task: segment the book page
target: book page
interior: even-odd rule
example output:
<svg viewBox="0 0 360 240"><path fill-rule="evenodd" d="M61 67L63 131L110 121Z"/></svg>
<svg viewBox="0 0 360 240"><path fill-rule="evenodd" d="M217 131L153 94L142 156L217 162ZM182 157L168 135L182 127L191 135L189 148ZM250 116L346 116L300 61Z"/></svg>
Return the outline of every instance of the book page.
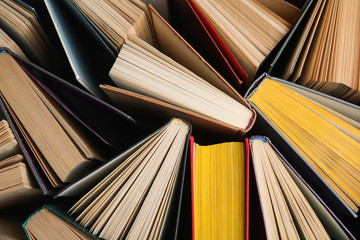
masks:
<svg viewBox="0 0 360 240"><path fill-rule="evenodd" d="M216 235L220 239L245 239L245 165L244 146L242 142L228 142L224 143L204 146L197 144L194 145L194 156L192 160L193 172L192 184L193 188L193 207L194 221L193 225L194 239L208 239Z"/></svg>
<svg viewBox="0 0 360 240"><path fill-rule="evenodd" d="M270 79L266 79L249 99L249 100L255 104L266 117L278 130L284 137L299 153L307 162L331 188L348 206L356 212L359 200L360 194L357 187L359 166L356 161L360 152L358 152L360 143L351 135L346 134L347 130L358 137L360 137L360 131L346 122L340 119L313 103L296 94L292 91Z"/></svg>
<svg viewBox="0 0 360 240"><path fill-rule="evenodd" d="M250 121L253 115L250 109L231 98L202 79L188 71L185 71L177 66L171 59L162 59L140 47L140 48L130 43L124 45L114 65L110 71L110 76L120 88L160 100L204 115L241 128L246 128Z"/></svg>

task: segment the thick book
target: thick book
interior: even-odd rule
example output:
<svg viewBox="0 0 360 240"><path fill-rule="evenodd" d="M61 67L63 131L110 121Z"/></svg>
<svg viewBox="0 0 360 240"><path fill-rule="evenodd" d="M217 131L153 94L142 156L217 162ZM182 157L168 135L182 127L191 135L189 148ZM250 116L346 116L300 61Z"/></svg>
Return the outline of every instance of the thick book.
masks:
<svg viewBox="0 0 360 240"><path fill-rule="evenodd" d="M1 28L0 33L0 47L5 47L9 49L18 55L24 58L26 58L25 54L24 53L21 49L16 42L14 42Z"/></svg>
<svg viewBox="0 0 360 240"><path fill-rule="evenodd" d="M165 125L142 140L86 176L63 189L56 197L73 196L82 196L80 200L71 207L70 213L75 216L82 226L89 227L92 234L106 238L113 234L117 236L136 236L141 238L145 236L168 238L176 238L177 234L180 240L183 232L179 230L180 226L185 223L181 221L183 210L183 197L185 174L188 165L187 161L188 157L189 138L191 131L191 126L183 120L174 117ZM114 226L118 224L122 227L115 230ZM122 216L121 219L117 218L118 214ZM144 226L140 232L140 227Z"/></svg>
<svg viewBox="0 0 360 240"><path fill-rule="evenodd" d="M50 0L46 2L50 14L54 23L57 27L59 38L63 40L63 46L74 69L75 74L80 76L78 80L87 81L83 84L91 86L93 94L96 88L97 96L101 95L108 100L104 95L102 90L98 87L99 84L114 85L108 75L111 68L122 45L115 46L111 42L112 38L103 29L118 31L119 27L113 26L113 22L108 22L105 14L98 14L93 8L91 15L85 13L86 8L90 8L90 5L82 4L77 5L70 0L62 2ZM154 46L162 52L176 61L205 79L220 89L227 89L228 92L237 91L232 88L227 79L222 76L177 32L172 27L151 5L147 5L139 0L128 0L123 3L135 5L138 12L139 8L144 12L155 41ZM121 12L114 3L102 6L112 13ZM122 42L135 32L131 30L127 35L121 36ZM118 18L119 13L115 13ZM96 11L105 11L100 9Z"/></svg>
<svg viewBox="0 0 360 240"><path fill-rule="evenodd" d="M251 229L250 233L251 239L273 239L279 236L282 239L287 237L291 239L310 239L314 238L323 239L355 239L354 237L344 225L328 207L324 202L311 188L282 155L267 137L263 136L252 136L249 140L250 144L251 166L251 173L253 185L251 189L250 222Z"/></svg>
<svg viewBox="0 0 360 240"><path fill-rule="evenodd" d="M1 113L1 117L7 121L13 133L16 140L18 146L21 150L21 154L26 161L29 169L30 169L38 185L42 191L46 195L53 195L56 189L52 186L49 180L42 169L39 163L36 159L29 146L24 138L21 134L10 114L4 104L4 102L0 99L0 107Z"/></svg>
<svg viewBox="0 0 360 240"><path fill-rule="evenodd" d="M359 206L356 187L357 169L355 162L358 157L357 151L359 150L358 142L359 130L359 107L307 88L263 74L248 92L245 97L258 113L257 131L262 131L271 138L292 165L326 203L333 212L339 216L357 216Z"/></svg>
<svg viewBox="0 0 360 240"><path fill-rule="evenodd" d="M128 115L91 95L79 89L39 67L13 54L7 50L3 50L0 56L2 60L4 70L8 66L7 71L2 71L2 99L4 111L10 116L11 121L16 127L18 135L22 137L22 141L26 146L26 151L32 155L31 159L40 160L40 168L34 166L34 175L38 175L38 171L43 171L51 183L52 187L61 187L63 182L67 182L79 177L87 171L85 165L96 167L96 161L90 159L107 160L143 137L150 132L151 128L144 128ZM46 145L51 146L52 152L61 148L67 149L56 154L56 159L72 151L68 150L73 146L73 151L80 153L79 157L65 157L65 161L54 161L51 152L46 152ZM79 162L69 169L65 170L61 166L67 161ZM117 133L126 131L130 134L120 138ZM63 136L63 141L71 140L62 147L59 136ZM81 159L85 160L84 170L81 166ZM30 122L28 117L24 117L25 112L35 123ZM38 128L49 128L38 133ZM20 91L26 91L28 95L22 95ZM22 82L22 88L16 86ZM27 104L31 104L31 106L23 108ZM57 167L57 172L52 169ZM13 79L11 82L5 79ZM53 128L58 129L55 133ZM40 182L40 186L45 185Z"/></svg>
<svg viewBox="0 0 360 240"><path fill-rule="evenodd" d="M22 226L28 239L43 239L56 238L81 239L85 240L94 239L100 239L95 236L91 235L88 231L88 229L82 227L75 222L74 218L70 217L67 213L67 206L63 204L45 204L39 209L34 212L23 222Z"/></svg>
<svg viewBox="0 0 360 240"><path fill-rule="evenodd" d="M239 91L241 86L247 79L247 75L228 48L226 46L222 40L211 26L211 24L207 21L205 17L194 4L192 1L185 0L187 1L169 1L170 13L170 19L179 33L214 67L233 87Z"/></svg>
<svg viewBox="0 0 360 240"><path fill-rule="evenodd" d="M247 138L242 142L225 142L208 145L201 145L195 142L194 138L191 138L190 152L191 182L191 202L192 224L192 239L208 239L216 235L220 239L249 239L249 143Z"/></svg>
<svg viewBox="0 0 360 240"><path fill-rule="evenodd" d="M359 22L359 12L354 10L359 8L359 1L350 1L341 4L335 1L312 1L312 9L303 20L304 20L297 32L296 36L292 42L293 47L289 49L288 53L280 57L280 61L274 66L274 71L269 74L325 93L347 101L356 104L360 103L360 96L358 87L359 79L358 69L359 63L358 55L360 50L358 45L359 39L359 35L355 33Z"/></svg>
<svg viewBox="0 0 360 240"><path fill-rule="evenodd" d="M121 109L125 109L138 116L141 114L144 119L148 118L157 121L171 116L182 117L192 121L193 126L205 133L218 132L220 138L228 134L228 139L240 137L251 127L256 117L253 110L248 105L240 95L230 91L231 95L226 94L232 89L226 91L222 91L176 62L150 45L134 36L125 42L109 74L118 88L100 85L117 106ZM217 125L212 130L211 125ZM222 128L225 132L221 133Z"/></svg>
<svg viewBox="0 0 360 240"><path fill-rule="evenodd" d="M21 49L30 60L48 70L56 74L60 69L60 58L52 42L49 38L47 33L45 32L36 12L34 8L32 8L23 2L14 0L5 0L0 3L0 24L1 28ZM0 47L6 47L5 45Z"/></svg>
<svg viewBox="0 0 360 240"><path fill-rule="evenodd" d="M286 43L287 33L295 23L294 19L283 20L266 6L278 6L277 9L286 7L287 16L293 16L298 19L302 14L300 10L292 5L281 1L274 4L270 1L242 1L236 4L224 1L223 6L220 1L209 4L203 1L201 5L206 5L211 9L208 13L204 8L200 7L200 1L186 0L188 1L170 1L170 7L172 19L176 28L220 73L227 77L233 73L240 78L244 75L233 69L245 69L241 71L247 74L249 79L244 86L248 87L255 77L259 74L267 70L278 50ZM271 22L276 25L276 30L271 30L275 26L270 26L268 22L261 22L264 19L272 19ZM222 13L221 20L217 21L211 18L217 15L220 16ZM256 33L257 28L264 25L268 26ZM261 35L268 31L273 31L265 37ZM230 64L231 68L225 68L223 67ZM242 86L239 91L243 91L246 89ZM255 24L253 27L248 27L252 24L252 20ZM231 30L226 28L231 25ZM238 17L244 13L243 17ZM259 26L255 23L259 21ZM278 33L278 29L283 29ZM232 81L232 85L237 84ZM236 88L239 90L238 83ZM293 22L290 24L286 21Z"/></svg>
<svg viewBox="0 0 360 240"><path fill-rule="evenodd" d="M0 209L4 210L7 208L15 208L27 202L33 201L37 201L42 197L42 193L30 171L30 170L22 155L21 154L17 154L0 161L0 176L2 180L0 184Z"/></svg>
<svg viewBox="0 0 360 240"><path fill-rule="evenodd" d="M125 111L131 111L132 114L142 114L142 118L154 119L155 122L159 121L163 122L171 116L177 116L190 120L194 128L194 134L197 138L202 135L211 138L210 134L205 133L213 133L213 136L217 136L222 139L232 140L237 139L250 129L253 124L256 117L255 114L247 125L240 128L207 116L185 108L175 104L170 104L157 98L150 97L143 94L133 93L119 88L115 93L114 88L110 87L105 89L102 85L104 90L112 98L117 106ZM173 65L188 72L189 70L235 100L246 107L250 107L240 94L205 60L151 5L148 6L152 20L160 52L156 54ZM153 53L158 51L152 48L141 45ZM129 104L124 104L124 100Z"/></svg>

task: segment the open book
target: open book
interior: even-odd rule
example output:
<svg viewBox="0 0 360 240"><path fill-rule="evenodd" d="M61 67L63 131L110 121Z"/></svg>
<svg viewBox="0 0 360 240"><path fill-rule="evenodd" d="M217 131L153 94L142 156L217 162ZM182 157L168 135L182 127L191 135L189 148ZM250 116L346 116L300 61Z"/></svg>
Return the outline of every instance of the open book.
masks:
<svg viewBox="0 0 360 240"><path fill-rule="evenodd" d="M276 136L272 141L278 141L277 145L283 147L282 151L293 152L303 161L291 162L300 173L336 214L356 216L360 205L360 193L357 186L359 179L357 159L360 153L359 133L359 107L307 88L265 75L259 79L249 91L246 97L259 114L260 127L269 137Z"/></svg>
<svg viewBox="0 0 360 240"><path fill-rule="evenodd" d="M75 177L76 173L70 173L80 164L86 164L92 162L91 158L103 160L95 149L91 148L86 139L80 135L74 124L71 128L71 121L65 118L68 117L60 107L29 77L10 54L3 52L0 57L1 65L1 86L2 100L15 121L18 127L27 140L29 144L42 163L41 164L49 177L53 180L54 186L59 186L63 182L71 181Z"/></svg>
<svg viewBox="0 0 360 240"><path fill-rule="evenodd" d="M292 50L287 55L282 57L283 59L276 67L277 70L270 74L311 88L356 104L360 103L359 84L359 53L360 49L358 43L360 38L357 32L359 21L359 1L354 0L345 2L320 0L322 1L313 1L311 10L302 23L297 33L297 38Z"/></svg>
<svg viewBox="0 0 360 240"><path fill-rule="evenodd" d="M143 41L133 36L132 41L128 40L125 42L109 74L115 83L120 89L108 86L101 86L113 101L121 106L131 104L122 102L118 95L132 94L134 98L140 98L153 104L147 104L148 107L152 105L152 109L143 110L159 112L169 108L176 111L174 116L179 117L183 117L190 120L187 116L188 115L196 119L194 125L205 125L208 118L217 121L218 127L237 129L239 137L247 131L253 123L255 117L254 113L245 103L236 100L193 73L151 46ZM136 108L140 110L141 106L134 106ZM164 111L161 115L168 114Z"/></svg>
<svg viewBox="0 0 360 240"><path fill-rule="evenodd" d="M263 229L266 239L355 239L339 220L309 186L298 174L275 147L268 138L261 136L254 136L249 139L252 163L255 180L254 188L251 189L257 197L251 201L252 205L250 215L252 220L250 225L252 229L250 233L251 238L260 238ZM256 215L256 211L262 212Z"/></svg>
<svg viewBox="0 0 360 240"><path fill-rule="evenodd" d="M48 70L52 72L57 72L59 69L59 56L52 43L49 39L41 24L35 11L22 1L10 0L5 0L0 2L0 22L1 30L5 32L21 49L30 60ZM1 47L6 47L8 46L2 45Z"/></svg>
<svg viewBox="0 0 360 240"><path fill-rule="evenodd" d="M42 238L44 239L57 238L66 239L64 238L73 239L85 240L94 239L100 239L91 235L86 229L79 226L66 214L66 205L46 204L36 211L31 214L26 220L23 224L23 229L28 239L38 239Z"/></svg>
<svg viewBox="0 0 360 240"><path fill-rule="evenodd" d="M56 28L76 77L90 92L103 99L107 99L103 92L99 87L100 84L114 85L108 74L115 61L123 43L133 34L153 46L177 62L204 79L217 87L221 85L220 89L224 91L231 95L238 94L228 78L224 78L177 32L171 26L151 5L147 5L143 2L139 0L128 0L118 3L116 1L104 1L104 4L99 4L95 1L62 1L46 0L45 2L49 13ZM122 4L126 5L126 11L119 9L118 4ZM151 32L152 40L147 37ZM111 20L118 19L116 23Z"/></svg>
<svg viewBox="0 0 360 240"><path fill-rule="evenodd" d="M81 226L89 227L92 234L108 239L131 236L135 239L152 238L158 238L159 236L173 238L177 227L181 204L184 173L186 163L190 125L180 119L174 118L167 124L110 161L106 163L85 177L72 184L60 192L59 196L71 196L80 194L85 191L81 199L70 209L70 213L75 215Z"/></svg>
<svg viewBox="0 0 360 240"><path fill-rule="evenodd" d="M264 0L260 1L247 0L235 1L217 1L187 0L185 1L172 1L170 4L173 17L176 27L184 36L204 57L208 61L224 76L232 80L232 85L236 84L236 79L234 75L246 82L248 87L254 78L257 71L266 58L289 31L301 15L301 11L292 5L282 0L272 1L268 1Z"/></svg>
<svg viewBox="0 0 360 240"><path fill-rule="evenodd" d="M41 168L33 172L36 177L38 170L45 173L46 177L53 187L62 187L64 182L70 182L79 177L90 169L94 167L99 160L105 161L147 134L150 130L142 129L132 118L120 111L36 66L4 50L0 54L1 68L1 108L9 115L9 119L15 127L18 134L22 140L22 145L27 145L26 152L31 154ZM123 127L132 133L122 138L113 133L123 132Z"/></svg>
<svg viewBox="0 0 360 240"><path fill-rule="evenodd" d="M38 199L41 195L41 191L36 183L22 154L22 152L16 139L7 121L4 119L0 121L0 178L2 179L0 183L0 208L4 209L7 207L13 207L19 204ZM4 114L0 114L1 118Z"/></svg>

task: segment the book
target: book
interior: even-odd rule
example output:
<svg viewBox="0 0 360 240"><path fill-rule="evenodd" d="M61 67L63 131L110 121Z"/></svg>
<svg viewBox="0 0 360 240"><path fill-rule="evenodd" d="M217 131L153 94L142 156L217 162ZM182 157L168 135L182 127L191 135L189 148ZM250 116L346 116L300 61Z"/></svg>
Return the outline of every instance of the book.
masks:
<svg viewBox="0 0 360 240"><path fill-rule="evenodd" d="M0 220L0 234L3 239L16 240L26 240L27 238L25 232L22 227L22 225L27 218L37 209L41 207L48 199L43 196L38 198L31 200L24 201L23 203L18 205L4 208L1 209ZM41 196L41 191L39 195Z"/></svg>
<svg viewBox="0 0 360 240"><path fill-rule="evenodd" d="M29 168L33 174L38 185L45 195L51 195L55 189L50 183L47 177L43 171L39 163L37 162L35 157L26 141L19 132L20 132L7 109L6 108L4 103L0 98L0 117L6 120L15 138L17 147L21 149L15 151L20 158L24 158L27 164L27 168ZM17 161L18 157L15 157L12 161Z"/></svg>
<svg viewBox="0 0 360 240"><path fill-rule="evenodd" d="M18 133L18 132L10 116L6 110L1 99L0 101L0 125L0 172L2 178L0 194L0 208L5 209L14 207L18 207L28 201L39 201L42 196L42 188L35 179L31 171L32 166L28 166L32 160L30 155Z"/></svg>
<svg viewBox="0 0 360 240"><path fill-rule="evenodd" d="M88 20L90 24L92 24L94 28L102 37L110 45L112 49L116 49L115 52L117 54L121 48L122 45L127 38L129 34L133 34L152 45L155 45L155 42L152 30L149 21L149 17L143 9L147 6L139 1L103 1L100 5L97 1L75 0L70 0Z"/></svg>
<svg viewBox="0 0 360 240"><path fill-rule="evenodd" d="M35 11L27 5L21 1L9 0L3 0L0 5L0 24L1 28L11 39L17 43L17 44L30 60L52 72L56 72L59 64L59 57L52 43L49 39L41 24Z"/></svg>
<svg viewBox="0 0 360 240"><path fill-rule="evenodd" d="M32 168L34 175L38 175L38 171L44 172L52 187L62 187L64 183L72 181L96 166L99 160L107 160L148 133L149 129L145 129L136 123L131 117L100 100L90 95L44 70L6 51L2 51L0 58L2 62L1 76L2 107L9 116L11 122L16 126L17 132L22 138L22 142L28 146L24 151L32 154L34 160L41 166ZM131 135L127 135L122 138L113 134L124 130L131 131ZM42 176L39 185L44 185ZM29 165L33 165L33 161L29 161Z"/></svg>
<svg viewBox="0 0 360 240"><path fill-rule="evenodd" d="M188 156L189 136L192 127L182 120L174 117L170 122L113 159L100 167L85 177L63 189L57 197L80 195L82 197L70 208L69 213L76 216L76 221L80 221L80 225L89 228L92 234L101 238L111 238L138 236L134 238L147 236L151 238L166 237L174 238L179 221L179 214L181 213L183 184ZM122 216L120 220L117 216Z"/></svg>
<svg viewBox="0 0 360 240"><path fill-rule="evenodd" d="M279 71L271 73L271 75L297 83L350 102L357 104L359 103L358 79L358 54L359 50L357 44L359 36L353 32L358 24L358 14L356 10L359 6L357 1L348 1L344 4L340 4L336 1L314 1L313 13L307 17L303 29L305 30L299 30L297 44L289 53L292 55L289 62L284 61L284 65L280 63L277 67ZM354 33L347 36L346 33Z"/></svg>
<svg viewBox="0 0 360 240"><path fill-rule="evenodd" d="M355 106L310 89L289 83L283 80L274 78L268 75L264 74L254 86L247 93L246 98L259 114L259 128L276 142L278 147L283 146L282 152L289 152L292 157L297 156L301 161L291 161L290 157L286 157L300 174L326 203L335 214L357 217L358 206L356 182L358 167L356 163L358 147L358 126L359 128L358 117L359 108Z"/></svg>
<svg viewBox="0 0 360 240"><path fill-rule="evenodd" d="M281 18L259 1L244 1L234 2L218 1L210 3L202 1L189 1L177 1L171 4L174 22L178 22L176 25L180 31L206 58L217 69L219 59L223 59L233 66L238 65L247 74L248 78L246 89L254 79L258 69L264 69L261 65L265 62L265 58L278 44L288 32L291 28L291 24ZM285 12L291 11L296 12L295 16L301 16L300 10L291 5L286 5L288 9ZM209 46L214 49L207 54L207 47ZM188 13L186 18L183 17L182 10ZM213 56L218 56L222 54L221 58ZM271 6L275 7L272 1Z"/></svg>
<svg viewBox="0 0 360 240"><path fill-rule="evenodd" d="M248 224L249 210L248 206L249 162L248 142L226 142L208 145L201 145L191 140L191 166L192 220L192 239L249 239Z"/></svg>
<svg viewBox="0 0 360 240"><path fill-rule="evenodd" d="M100 239L93 236L85 229L75 223L73 219L66 214L66 205L56 204L44 204L41 208L34 212L24 221L22 225L26 235L27 239L48 239L52 238L71 239Z"/></svg>
<svg viewBox="0 0 360 240"><path fill-rule="evenodd" d="M50 0L46 2L50 14L54 23L57 27L59 38L63 40L63 44L64 48L67 52L69 60L73 65L75 74L79 80L85 85L90 92L103 99L109 101L107 97L99 87L99 84L114 85L108 74L116 59L120 46L116 47L101 29L96 25L96 21L88 17L83 11L70 1L66 1L62 3ZM155 47L165 54L213 84L218 87L220 85L222 89L228 89L230 85L210 64L191 47L151 5L147 5L140 1L132 1L128 0L126 4L136 6L137 11L141 9L145 15L150 29L153 37ZM101 19L103 15L97 15L100 19L96 19L105 23L108 19ZM104 24L103 28L110 29L113 27L110 22L109 25ZM122 38L127 39L130 33ZM100 64L98 61L99 58L103 58ZM233 92L236 90L232 89L227 92ZM70 24L74 22L78 24ZM81 46L76 48L73 46Z"/></svg>
<svg viewBox="0 0 360 240"><path fill-rule="evenodd" d="M289 34L289 42L283 50L277 53L277 61L273 61L272 68L267 72L271 75L280 77L283 79L294 78L298 78L301 71L300 62L302 62L303 56L306 56L306 49L308 49L310 40L315 33L316 27L319 22L319 18L320 14L323 10L325 2L321 1L311 1L304 10L302 16ZM299 61L299 66L295 68L296 65L298 65L297 61Z"/></svg>
<svg viewBox="0 0 360 240"><path fill-rule="evenodd" d="M249 235L253 238L260 238L261 233L264 233L266 239L276 239L274 238L287 239L355 239L351 233L301 177L284 158L267 137L261 136L252 136L249 141L252 163L252 169L255 180L254 187L250 190L256 192L259 203L259 207L256 200L252 199L250 210L255 210L249 214L253 220L251 223L252 229ZM259 228L259 224L264 227L263 231ZM258 224L256 221L258 215L260 219ZM256 214L257 209L262 213Z"/></svg>
<svg viewBox="0 0 360 240"><path fill-rule="evenodd" d="M23 52L17 44L1 29L0 30L0 47L5 47L10 49L11 51L24 58L26 58L25 54Z"/></svg>
<svg viewBox="0 0 360 240"><path fill-rule="evenodd" d="M20 153L20 149L16 139L10 127L8 122L4 119L0 121L0 161ZM0 166L1 166L1 162L0 162Z"/></svg>
<svg viewBox="0 0 360 240"><path fill-rule="evenodd" d="M169 1L169 5L170 19L171 23L182 36L217 70L236 90L241 91L241 85L246 82L248 77L246 73L236 60L232 54L204 16L194 4L190 1Z"/></svg>
<svg viewBox="0 0 360 240"><path fill-rule="evenodd" d="M100 83L107 84L112 84L111 80L107 74L116 57L112 50L106 45L90 24L78 10L70 1L56 1L50 0L48 1L44 1L47 11L56 30L57 36L60 40L62 47L64 50L73 72L72 75L82 87L92 94L105 101L109 101L105 94L100 90L98 86Z"/></svg>
<svg viewBox="0 0 360 240"><path fill-rule="evenodd" d="M34 201L39 200L42 195L42 193L40 189L36 183L22 155L17 154L0 161L0 176L2 180L0 184L0 208L4 209L18 206L22 204L26 204L27 201Z"/></svg>
<svg viewBox="0 0 360 240"><path fill-rule="evenodd" d="M233 127L241 135L249 129L255 117L254 113L242 100L241 96L238 97L238 101L228 95L193 73L159 51L143 41L133 36L132 41L128 40L124 43L116 61L111 69L109 74L117 86L120 90L109 87L105 87L101 86L111 99L116 103L121 104L121 97L117 98L117 95L126 94L148 102L147 107L153 106L151 111L161 112L165 108L171 108L172 105L177 117L183 117L189 119L185 116L191 114L194 120L194 114L215 120L220 125ZM195 124L206 124L203 118L193 123ZM145 108L140 106L134 106L138 109ZM162 116L173 112L168 113L164 112ZM160 106L162 101L164 106Z"/></svg>
<svg viewBox="0 0 360 240"><path fill-rule="evenodd" d="M99 85L113 101L118 108L134 116L138 119L145 119L159 125L166 123L170 117L175 116L184 118L191 122L194 127L194 135L199 139L201 135L206 136L209 141L216 140L211 136L216 136L224 140L232 140L237 139L250 129L256 117L255 114L249 125L244 129L240 129L218 121L218 120L207 117L167 103L156 99L141 95L108 85ZM248 104L239 93L200 56L165 20L152 6L148 6L156 34L160 51L180 64L196 74L231 97L248 107ZM213 135L209 135L210 131ZM130 41L135 41L134 38Z"/></svg>

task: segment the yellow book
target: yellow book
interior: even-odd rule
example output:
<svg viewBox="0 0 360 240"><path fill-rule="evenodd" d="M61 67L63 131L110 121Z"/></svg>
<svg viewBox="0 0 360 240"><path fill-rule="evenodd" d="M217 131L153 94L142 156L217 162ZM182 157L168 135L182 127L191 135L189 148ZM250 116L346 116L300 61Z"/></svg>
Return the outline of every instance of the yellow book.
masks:
<svg viewBox="0 0 360 240"><path fill-rule="evenodd" d="M336 100L328 96L319 94L314 91L306 90L306 88L300 88L293 84L285 83L280 80L267 78L247 97L249 101L274 128L286 142L288 142L305 161L304 165L309 165L319 179L325 183L337 196L348 211L354 214L358 211L360 202L360 180L359 176L360 166L358 161L358 157L360 153L360 133L358 120L348 114L357 115L360 110L359 108ZM321 99L325 101L319 103ZM306 96L303 94L311 94Z"/></svg>
<svg viewBox="0 0 360 240"><path fill-rule="evenodd" d="M245 155L245 144L242 142L227 142L211 145L203 146L193 142L192 147L191 154L192 194L193 228L193 239L246 239L247 233L247 227L246 210L247 212L246 169L247 163Z"/></svg>

